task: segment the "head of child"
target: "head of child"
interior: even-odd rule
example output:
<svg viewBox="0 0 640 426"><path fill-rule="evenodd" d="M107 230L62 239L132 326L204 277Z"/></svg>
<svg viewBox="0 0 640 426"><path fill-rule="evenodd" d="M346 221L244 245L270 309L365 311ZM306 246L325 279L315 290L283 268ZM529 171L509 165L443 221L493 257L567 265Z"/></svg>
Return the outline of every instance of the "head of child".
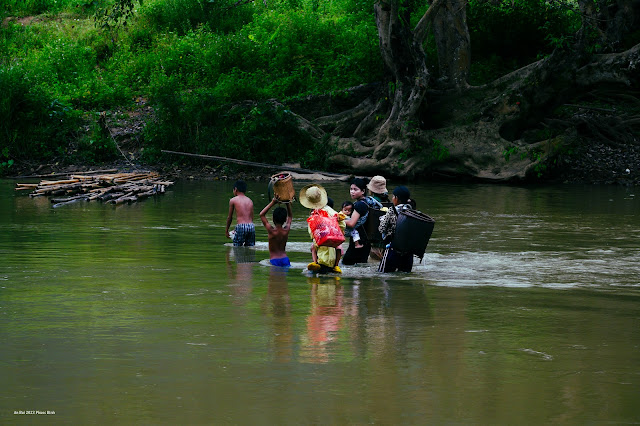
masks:
<svg viewBox="0 0 640 426"><path fill-rule="evenodd" d="M342 214L343 212L346 216L350 216L352 215L354 206L353 203L349 201L345 201L342 205Z"/></svg>
<svg viewBox="0 0 640 426"><path fill-rule="evenodd" d="M287 219L287 210L283 207L277 207L273 212L273 221L276 226L283 226Z"/></svg>
<svg viewBox="0 0 640 426"><path fill-rule="evenodd" d="M247 189L247 183L241 180L239 180L235 182L233 190L235 196L238 193L246 193Z"/></svg>
<svg viewBox="0 0 640 426"><path fill-rule="evenodd" d="M395 205L408 203L410 198L410 192L407 187L403 186L399 186L395 188L393 192L393 196L392 200L394 204Z"/></svg>

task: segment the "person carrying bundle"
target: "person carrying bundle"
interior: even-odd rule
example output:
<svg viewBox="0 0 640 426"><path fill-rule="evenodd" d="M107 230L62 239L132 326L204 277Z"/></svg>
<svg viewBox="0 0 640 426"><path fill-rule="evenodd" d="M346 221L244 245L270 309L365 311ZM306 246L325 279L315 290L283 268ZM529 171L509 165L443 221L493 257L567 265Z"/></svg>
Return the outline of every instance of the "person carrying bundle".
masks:
<svg viewBox="0 0 640 426"><path fill-rule="evenodd" d="M286 267L291 266L290 261L286 253L286 246L291 226L292 216L292 210L290 202L286 204L286 209L282 207L277 207L273 213L273 225L270 224L266 216L267 213L276 203L281 202L276 194L269 204L260 212L259 216L268 234L268 245L271 265Z"/></svg>
<svg viewBox="0 0 640 426"><path fill-rule="evenodd" d="M368 205L373 208L382 208L383 206L387 206L391 204L386 186L386 180L383 176L377 175L372 177L367 186L368 191L369 189L369 195L365 198Z"/></svg>
<svg viewBox="0 0 640 426"><path fill-rule="evenodd" d="M328 198L326 192L322 186L314 184L304 187L299 194L300 203L304 206L312 210L307 221L309 223L308 230L313 242L311 250L313 260L308 266L308 270L322 274L333 272L340 273L342 272L338 264L339 259L337 256L336 249L344 240L344 231L345 227L344 214L336 212L335 210L327 205Z"/></svg>
<svg viewBox="0 0 640 426"><path fill-rule="evenodd" d="M369 194L364 200L367 204L369 208L369 212L367 220L364 227L371 245L370 257L375 260L381 260L384 250L385 245L378 230L380 219L392 205L388 195L388 191L386 185L386 180L383 176L377 175L372 177L367 186Z"/></svg>
<svg viewBox="0 0 640 426"><path fill-rule="evenodd" d="M371 247L364 225L367 219L369 207L365 200L367 180L360 178L354 178L350 186L350 195L354 202L354 210L351 216L346 222L346 226L355 229L360 237L361 247L356 247L353 237L350 238L349 245L342 259L343 265L353 265L357 263L367 263Z"/></svg>
<svg viewBox="0 0 640 426"><path fill-rule="evenodd" d="M411 272L413 265L413 253L400 251L394 248L393 237L396 230L397 220L399 213L410 209L414 209L412 201L410 198L410 191L404 186L399 186L394 189L392 199L393 206L387 212L380 220L379 230L385 241L389 241L384 251L378 270L378 272L393 272L397 270L403 272Z"/></svg>

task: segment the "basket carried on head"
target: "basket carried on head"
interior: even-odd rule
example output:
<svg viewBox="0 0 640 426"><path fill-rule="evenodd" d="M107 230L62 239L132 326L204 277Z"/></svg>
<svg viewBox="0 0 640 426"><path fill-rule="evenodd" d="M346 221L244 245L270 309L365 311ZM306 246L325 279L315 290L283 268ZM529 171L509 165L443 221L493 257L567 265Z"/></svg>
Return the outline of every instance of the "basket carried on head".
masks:
<svg viewBox="0 0 640 426"><path fill-rule="evenodd" d="M295 191L293 185L293 181L292 177L288 172L282 172L271 176L268 188L269 188L269 198L273 198L271 194L277 195L280 201L284 203L289 203L295 200Z"/></svg>

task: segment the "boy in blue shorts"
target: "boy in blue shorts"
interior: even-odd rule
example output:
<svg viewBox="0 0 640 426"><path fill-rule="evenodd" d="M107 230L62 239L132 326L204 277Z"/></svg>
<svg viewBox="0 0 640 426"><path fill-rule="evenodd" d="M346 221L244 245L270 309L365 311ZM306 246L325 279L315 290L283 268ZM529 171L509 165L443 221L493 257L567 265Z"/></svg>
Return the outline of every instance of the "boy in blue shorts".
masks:
<svg viewBox="0 0 640 426"><path fill-rule="evenodd" d="M260 213L260 218L268 233L268 242L270 258L270 263L275 266L281 266L285 267L290 266L290 261L285 250L288 239L292 218L292 211L290 202L286 204L286 210L282 207L277 207L273 213L273 219L274 225L270 225L266 215L270 208L279 201L276 195L271 201Z"/></svg>
<svg viewBox="0 0 640 426"><path fill-rule="evenodd" d="M233 246L255 246L255 227L253 223L253 203L251 199L245 195L248 187L244 181L238 180L234 185L233 192L234 196L229 203L229 210L226 225L226 238L232 238L229 232L233 216L234 210L236 215L236 223L235 232L233 236Z"/></svg>

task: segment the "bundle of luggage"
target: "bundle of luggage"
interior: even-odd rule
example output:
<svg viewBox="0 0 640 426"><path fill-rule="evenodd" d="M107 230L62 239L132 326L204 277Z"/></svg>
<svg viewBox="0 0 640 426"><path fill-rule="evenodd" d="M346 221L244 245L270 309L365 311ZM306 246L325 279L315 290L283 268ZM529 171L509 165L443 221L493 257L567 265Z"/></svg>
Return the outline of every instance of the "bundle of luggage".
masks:
<svg viewBox="0 0 640 426"><path fill-rule="evenodd" d="M398 251L409 253L409 252L422 259L431 236L435 225L435 220L428 215L414 209L408 209L397 212L398 216L396 224L396 229L391 241L394 248ZM383 237L379 230L380 219L387 213L388 209L394 208L392 203L383 203L383 208L369 207L368 216L365 227L369 240L374 244L388 242L383 240Z"/></svg>

